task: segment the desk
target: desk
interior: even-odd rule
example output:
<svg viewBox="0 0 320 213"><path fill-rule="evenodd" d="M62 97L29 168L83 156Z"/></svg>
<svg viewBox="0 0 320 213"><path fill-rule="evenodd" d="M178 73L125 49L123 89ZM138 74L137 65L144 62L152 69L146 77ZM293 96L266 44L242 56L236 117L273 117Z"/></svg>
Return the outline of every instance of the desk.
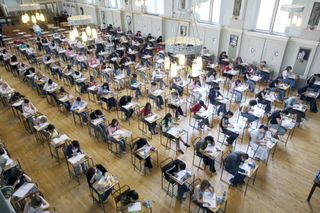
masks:
<svg viewBox="0 0 320 213"><path fill-rule="evenodd" d="M50 123L46 122L44 123L43 123L39 125L35 125L34 127L35 131L36 129L35 136L37 142L41 142L45 141L46 138L45 137L42 133L42 132L49 124Z"/></svg>
<svg viewBox="0 0 320 213"><path fill-rule="evenodd" d="M310 200L317 186L318 187L320 188L320 181L316 179L314 179L314 183L312 187L308 196L307 201L310 202Z"/></svg>
<svg viewBox="0 0 320 213"><path fill-rule="evenodd" d="M88 155L84 153L77 153L76 155L72 157L67 159L67 164L69 176L71 179L72 175L71 167L75 173L75 168L81 164L86 163L84 164L90 165L90 161L92 166L93 166L93 162L92 158ZM80 176L76 177L77 176L74 176L79 184L80 184ZM88 169L88 166L87 167Z"/></svg>
<svg viewBox="0 0 320 213"><path fill-rule="evenodd" d="M175 182L180 185L182 185L187 182L186 181L192 177L192 172L189 170L184 170L180 171L174 175L170 175L171 179Z"/></svg>
<svg viewBox="0 0 320 213"><path fill-rule="evenodd" d="M92 186L96 191L99 195L101 195L107 191L113 188L117 185L119 185L118 179L110 173L108 172L107 171L103 177L102 177L97 181L93 184L92 185Z"/></svg>
<svg viewBox="0 0 320 213"><path fill-rule="evenodd" d="M160 115L153 113L152 114L145 117L142 121L143 121L143 124L142 129L139 124L140 118L138 121L138 128L142 131L142 135L147 135L145 136L149 137L147 134L147 126L149 126L144 124L151 124L158 121L162 119L162 117ZM150 138L152 138L152 133L151 136Z"/></svg>
<svg viewBox="0 0 320 213"><path fill-rule="evenodd" d="M255 167L253 168L248 164L252 163L253 162L251 162L247 161L243 163L240 167L241 169L245 170L245 173L242 173L238 172L241 174L245 175L248 180L246 181L244 195L246 195L247 190L249 183L250 180L252 180L254 185L254 183L256 179L257 174L259 166L255 164Z"/></svg>
<svg viewBox="0 0 320 213"><path fill-rule="evenodd" d="M65 146L65 143L71 139L66 135L64 134L62 135L57 136L59 137L54 138L49 142L48 147L49 145L49 150L52 158L56 158L59 162L60 160L59 153L59 149L62 148L62 150ZM52 147L55 151L55 155L52 151Z"/></svg>
<svg viewBox="0 0 320 213"><path fill-rule="evenodd" d="M158 150L154 147L149 144L147 144L145 145L139 149L134 153L132 153L138 156L143 160L145 160L149 157L151 158L153 154L156 154L156 162L158 166L159 164ZM138 169L136 166L136 158L135 156L132 160L134 167ZM140 163L140 169L139 169L141 172L141 160Z"/></svg>
<svg viewBox="0 0 320 213"><path fill-rule="evenodd" d="M72 111L74 123L76 124L76 116L75 118L76 114L79 118L79 121L81 126L83 125L82 116L81 118L81 113L85 112L87 110L87 106L88 104L87 103L83 104L80 108L79 106L77 109L75 109Z"/></svg>

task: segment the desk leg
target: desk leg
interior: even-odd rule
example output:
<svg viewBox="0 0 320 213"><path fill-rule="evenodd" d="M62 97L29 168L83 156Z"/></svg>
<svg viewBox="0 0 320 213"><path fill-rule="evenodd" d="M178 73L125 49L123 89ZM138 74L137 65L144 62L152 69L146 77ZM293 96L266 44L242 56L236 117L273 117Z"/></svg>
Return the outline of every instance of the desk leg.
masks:
<svg viewBox="0 0 320 213"><path fill-rule="evenodd" d="M308 196L307 201L309 202L317 186L315 183L314 183L312 187Z"/></svg>

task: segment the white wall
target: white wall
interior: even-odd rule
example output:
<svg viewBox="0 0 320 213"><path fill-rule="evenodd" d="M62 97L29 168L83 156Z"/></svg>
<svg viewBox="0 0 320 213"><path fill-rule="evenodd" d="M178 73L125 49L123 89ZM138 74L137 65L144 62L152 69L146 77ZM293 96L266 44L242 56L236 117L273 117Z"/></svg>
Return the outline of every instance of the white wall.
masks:
<svg viewBox="0 0 320 213"><path fill-rule="evenodd" d="M306 71L302 78L306 78L309 73L314 73L319 72L320 54L318 45L320 38L320 25L319 30L311 31L307 29L307 24L311 11L314 2L319 0L312 0L308 1L302 0L294 0L294 3L302 4L306 7L301 15L303 19L301 27L297 27L292 25L287 29L288 35L284 37L254 32L250 32L255 27L258 9L260 4L260 0L243 0L240 15L237 19L232 18L233 0L222 0L221 5L220 26L216 25L198 24L197 26L199 38L203 41L204 45L216 56L223 50L228 51L230 34L239 36L236 56L241 56L245 62L258 62L265 59L269 65L273 68L276 74L286 66L294 64L299 47L310 47L312 51ZM106 24L112 24L115 26L121 26L124 30L128 30L128 26L126 20L127 16L130 16L132 21L131 29L135 31L141 30L143 34L151 33L155 36L163 35L166 38L176 36L179 25L186 25L189 29L189 35L193 35L190 25L187 20L179 16L178 5L178 0L165 0L165 10L163 16L158 16L143 14L143 10L135 5L135 0L129 0L129 5L125 5L123 0L121 10L110 9L104 7L106 0L97 1L97 6L90 5L86 6L80 3L74 3L79 10L79 4L88 12L94 14L94 19L97 24L102 25L101 15L101 11L105 13L106 20ZM191 6L192 0L187 0L187 5Z"/></svg>

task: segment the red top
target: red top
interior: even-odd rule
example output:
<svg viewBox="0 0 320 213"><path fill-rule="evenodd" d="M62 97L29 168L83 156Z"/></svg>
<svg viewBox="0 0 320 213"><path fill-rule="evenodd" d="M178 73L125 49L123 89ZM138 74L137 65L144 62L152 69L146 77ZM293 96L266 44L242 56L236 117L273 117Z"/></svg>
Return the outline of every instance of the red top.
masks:
<svg viewBox="0 0 320 213"><path fill-rule="evenodd" d="M192 106L191 111L191 112L196 113L199 111L200 111L200 110L202 106L200 104L201 103L196 103L196 104ZM207 106L205 105L203 105L203 106L207 111Z"/></svg>
<svg viewBox="0 0 320 213"><path fill-rule="evenodd" d="M151 110L148 110L144 107L140 112L140 113L142 116L146 116L150 114L151 112Z"/></svg>

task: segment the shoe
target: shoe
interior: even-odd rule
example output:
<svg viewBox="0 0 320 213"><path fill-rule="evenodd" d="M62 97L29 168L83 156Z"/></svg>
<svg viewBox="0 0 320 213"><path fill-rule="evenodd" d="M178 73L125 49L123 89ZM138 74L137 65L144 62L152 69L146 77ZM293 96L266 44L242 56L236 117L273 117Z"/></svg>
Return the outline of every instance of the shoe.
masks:
<svg viewBox="0 0 320 213"><path fill-rule="evenodd" d="M190 147L190 145L186 143L183 144L187 147Z"/></svg>
<svg viewBox="0 0 320 213"><path fill-rule="evenodd" d="M180 149L177 151L182 154L184 154L184 152Z"/></svg>

